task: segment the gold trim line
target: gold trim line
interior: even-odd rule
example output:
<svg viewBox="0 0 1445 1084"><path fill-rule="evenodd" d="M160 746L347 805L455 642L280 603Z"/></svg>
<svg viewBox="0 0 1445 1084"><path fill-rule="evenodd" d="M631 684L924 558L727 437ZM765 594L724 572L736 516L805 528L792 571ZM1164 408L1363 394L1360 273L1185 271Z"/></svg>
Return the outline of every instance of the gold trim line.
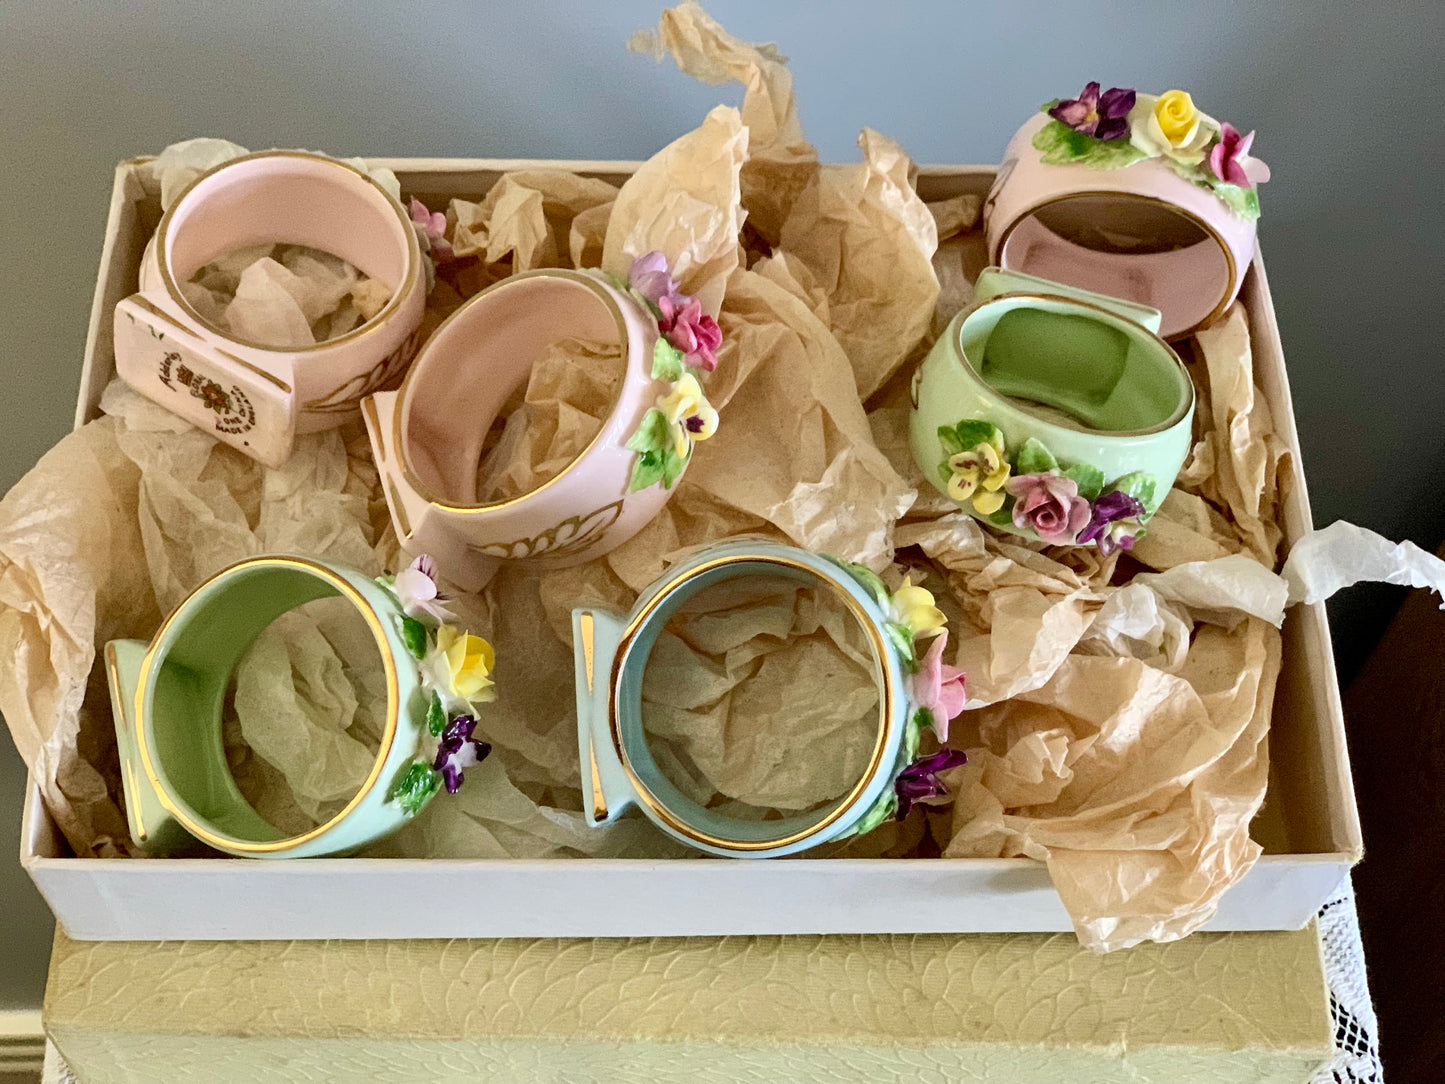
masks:
<svg viewBox="0 0 1445 1084"><path fill-rule="evenodd" d="M726 851L753 852L785 847L822 832L854 807L883 767L883 757L895 729L895 703L902 690L895 689L888 663L890 650L876 621L841 580L794 559L770 554L731 554L706 561L674 575L656 591L646 605L629 621L613 654L608 709L611 738L622 765L638 797L657 818L682 837ZM878 735L866 769L848 793L818 821L788 835L765 840L741 841L714 836L686 823L657 798L638 775L627 754L620 730L622 664L635 637L654 611L681 585L714 569L730 564L772 564L796 570L832 589L840 597L868 636L874 655L876 674L881 691Z"/></svg>

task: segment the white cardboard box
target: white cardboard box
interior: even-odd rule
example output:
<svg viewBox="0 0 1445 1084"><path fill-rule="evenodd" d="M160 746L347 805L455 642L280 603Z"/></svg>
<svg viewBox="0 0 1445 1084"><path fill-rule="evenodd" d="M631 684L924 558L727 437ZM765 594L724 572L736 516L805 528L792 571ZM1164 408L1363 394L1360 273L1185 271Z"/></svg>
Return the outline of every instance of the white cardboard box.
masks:
<svg viewBox="0 0 1445 1084"><path fill-rule="evenodd" d="M233 859L78 859L71 854L31 782L22 829L21 860L71 938L79 940L402 938L1065 931L1072 925L1043 865L1027 859L779 859L767 861L586 859L512 860L317 859L291 862L251 862ZM1211 930L1298 929L1306 924L1361 855L1362 844L1349 769L1340 699L1324 605L1293 607L1283 628L1283 661L1270 736L1271 778L1265 809L1251 830L1267 852L1222 901ZM142 251L158 219L158 208L146 204L133 161L118 166L94 301L75 425L96 417L101 392L115 372L110 323L116 302L134 290ZM1283 357L1263 264L1257 257L1241 293L1250 314L1256 372L1280 436L1294 452L1283 507L1285 538L1291 545L1312 527ZM428 199L479 198L503 172L524 168L565 168L619 183L637 167L629 162L395 159L377 162L395 170L405 191ZM988 189L993 166L934 166L921 168L917 188L928 201Z"/></svg>

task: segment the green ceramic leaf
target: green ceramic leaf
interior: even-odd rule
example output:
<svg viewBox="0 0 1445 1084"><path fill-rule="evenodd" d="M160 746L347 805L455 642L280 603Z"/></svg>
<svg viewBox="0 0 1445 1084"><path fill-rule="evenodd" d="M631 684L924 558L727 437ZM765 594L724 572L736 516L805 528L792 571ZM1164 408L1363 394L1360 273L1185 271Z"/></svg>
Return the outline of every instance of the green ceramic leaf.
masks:
<svg viewBox="0 0 1445 1084"><path fill-rule="evenodd" d="M674 448L669 446L660 453L662 458L662 482L665 489L670 489L671 485L682 473L691 455L679 456Z"/></svg>
<svg viewBox="0 0 1445 1084"><path fill-rule="evenodd" d="M629 492L635 492L661 482L664 476L664 466L663 453L658 451L648 451L640 453L634 464L629 485Z"/></svg>
<svg viewBox="0 0 1445 1084"><path fill-rule="evenodd" d="M1016 473L1020 475L1042 473L1058 469L1057 461L1044 445L1035 438L1029 437L1019 449L1015 467Z"/></svg>
<svg viewBox="0 0 1445 1084"><path fill-rule="evenodd" d="M1156 493L1156 479L1150 474L1143 472L1133 472L1115 480L1111 488L1133 496L1144 505L1148 514L1152 515L1157 508Z"/></svg>
<svg viewBox="0 0 1445 1084"><path fill-rule="evenodd" d="M895 648L906 671L911 673L917 671L917 659L914 651L913 634L911 630L898 623L890 621L884 623L884 628L891 644Z"/></svg>
<svg viewBox="0 0 1445 1084"><path fill-rule="evenodd" d="M1041 152L1041 160L1048 164L1071 164L1100 169L1115 169L1125 167L1145 158L1146 154L1133 146L1128 139L1102 140L1076 131L1059 121L1051 120L1033 138L1033 146Z"/></svg>
<svg viewBox="0 0 1445 1084"><path fill-rule="evenodd" d="M864 565L858 563L846 561L828 554L822 554L825 558L843 569L869 593L881 609L888 610L891 603L889 592L880 577Z"/></svg>
<svg viewBox="0 0 1445 1084"><path fill-rule="evenodd" d="M631 450L639 452L648 452L657 451L667 447L670 442L669 427L666 416L659 408L652 408L647 411L637 429L628 440L626 447Z"/></svg>
<svg viewBox="0 0 1445 1084"><path fill-rule="evenodd" d="M938 438L946 456L951 456L960 453L964 450L957 437L953 427L949 426L939 426L937 430Z"/></svg>
<svg viewBox="0 0 1445 1084"><path fill-rule="evenodd" d="M427 711L426 722L428 732L435 737L440 737L445 729L447 722L447 717L438 693L433 692Z"/></svg>
<svg viewBox="0 0 1445 1084"><path fill-rule="evenodd" d="M1001 449L1004 444L1003 432L991 422L980 420L965 420L959 422L953 429L960 451L970 450L983 443L989 443Z"/></svg>
<svg viewBox="0 0 1445 1084"><path fill-rule="evenodd" d="M428 640L426 628L421 622L409 616L403 616L401 627L402 638L409 652L417 659L423 659L427 652Z"/></svg>
<svg viewBox="0 0 1445 1084"><path fill-rule="evenodd" d="M1004 505L994 512L983 516L984 521L999 526L1008 526L1012 524L1012 509L1015 502L1011 495Z"/></svg>
<svg viewBox="0 0 1445 1084"><path fill-rule="evenodd" d="M900 751L902 763L907 764L912 763L917 757L923 731L920 726L910 726L905 729Z"/></svg>
<svg viewBox="0 0 1445 1084"><path fill-rule="evenodd" d="M847 835L861 835L873 830L893 817L897 808L897 799L895 791L890 787L859 820Z"/></svg>
<svg viewBox="0 0 1445 1084"><path fill-rule="evenodd" d="M416 761L405 769L394 785L391 794L391 799L397 802L408 816L413 816L423 808L441 786L441 775L424 761Z"/></svg>
<svg viewBox="0 0 1445 1084"><path fill-rule="evenodd" d="M916 734L920 734L925 730L934 726L934 718L931 710L925 707L917 707L911 718Z"/></svg>
<svg viewBox="0 0 1445 1084"><path fill-rule="evenodd" d="M1211 186L1216 195L1236 214L1247 221L1257 221L1260 213L1257 189L1252 188L1246 189L1236 185L1216 183Z"/></svg>
<svg viewBox="0 0 1445 1084"><path fill-rule="evenodd" d="M1072 479L1077 483L1079 495L1087 500L1092 501L1098 498L1102 491L1105 481L1103 473L1100 469L1088 464L1076 463L1061 471L1064 476Z"/></svg>
<svg viewBox="0 0 1445 1084"><path fill-rule="evenodd" d="M939 464L939 474L943 484L946 487L952 479L953 473L946 459L945 461Z"/></svg>
<svg viewBox="0 0 1445 1084"><path fill-rule="evenodd" d="M659 336L654 347L652 371L652 378L669 382L677 381L681 376L683 371L683 354L679 351L665 338Z"/></svg>

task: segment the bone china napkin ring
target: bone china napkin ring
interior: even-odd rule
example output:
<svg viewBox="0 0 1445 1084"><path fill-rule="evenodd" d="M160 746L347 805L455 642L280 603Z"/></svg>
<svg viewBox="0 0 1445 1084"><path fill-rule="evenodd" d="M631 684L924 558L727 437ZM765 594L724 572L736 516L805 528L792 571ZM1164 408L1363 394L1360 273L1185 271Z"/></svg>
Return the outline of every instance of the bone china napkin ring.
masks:
<svg viewBox="0 0 1445 1084"><path fill-rule="evenodd" d="M691 456L694 442L710 436L717 421L692 370L714 366L717 328L692 299L677 295L660 253L636 260L629 284L589 270L545 269L516 274L487 288L460 307L429 338L398 391L377 393L365 401L363 412L395 530L405 550L437 553L455 582L469 591L482 588L502 560L521 560L540 568L567 567L606 553L639 531L662 507ZM478 501L478 470L488 429L509 397L548 348L568 338L620 345L625 371L608 415L593 440L556 475L520 497Z"/></svg>
<svg viewBox="0 0 1445 1084"><path fill-rule="evenodd" d="M1195 388L1177 353L1155 333L1160 315L1141 306L991 267L979 275L974 304L954 317L915 373L911 388L910 439L915 460L929 482L977 519L1005 531L1057 545L1095 544L1104 555L1131 546L1170 488L1190 449Z"/></svg>
<svg viewBox="0 0 1445 1084"><path fill-rule="evenodd" d="M944 620L927 591L906 581L892 594L869 569L770 541L741 538L704 547L670 569L644 592L627 617L590 609L573 610L580 756L586 818L591 826L605 825L634 804L664 832L688 845L719 856L759 858L786 855L871 829L890 817L902 820L913 804L946 798L949 791L937 775L965 762L963 753L947 748L918 758L922 730L930 727L946 738L948 719L963 707L963 673L943 663ZM668 618L702 588L736 576L784 577L825 589L841 601L865 632L871 648L879 694L877 734L867 768L848 793L829 807L778 820L743 820L699 805L668 780L650 753L643 728L641 698L647 659Z"/></svg>
<svg viewBox="0 0 1445 1084"><path fill-rule="evenodd" d="M114 342L117 372L131 387L252 458L275 468L288 458L296 435L333 428L356 416L361 397L397 380L414 353L427 292L419 242L402 207L372 179L351 165L321 155L291 151L269 151L230 160L199 176L165 213L142 263L139 292L119 302L114 313ZM237 249L264 243L307 245L342 258L392 290L390 300L371 320L334 339L306 346L270 347L231 336L206 323L180 289L203 266Z"/></svg>
<svg viewBox="0 0 1445 1084"><path fill-rule="evenodd" d="M998 176L984 206L986 242L993 264L1143 303L1162 311L1162 337L1177 340L1215 321L1235 298L1254 254L1259 204L1256 185L1268 179L1268 167L1248 154L1254 138L1199 111L1187 93L1176 90L1157 96L1090 83L1077 99L1054 102L1020 128L1007 147Z"/></svg>
<svg viewBox="0 0 1445 1084"><path fill-rule="evenodd" d="M443 788L453 793L462 785L464 769L485 758L491 747L476 737L476 705L491 698L492 649L486 641L443 622L448 615L436 593L435 567L424 557L398 575L372 579L352 568L319 559L290 556L264 556L241 561L201 584L164 622L149 645L132 639L109 642L106 659L129 824L135 843L156 854L194 850L200 842L232 855L261 858L310 857L352 852L398 829ZM257 636L280 614L312 600L332 596L346 598L365 619L380 652L387 688L386 717L378 753L364 784L336 815L308 831L289 837L265 820L244 797L230 771L222 741L222 707L231 674Z"/></svg>

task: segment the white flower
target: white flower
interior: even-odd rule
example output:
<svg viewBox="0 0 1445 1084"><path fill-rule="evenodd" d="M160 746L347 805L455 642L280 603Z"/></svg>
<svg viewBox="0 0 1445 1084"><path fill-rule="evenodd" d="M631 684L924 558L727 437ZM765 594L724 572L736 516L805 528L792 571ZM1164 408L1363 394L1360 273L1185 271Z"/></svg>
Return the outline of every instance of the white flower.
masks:
<svg viewBox="0 0 1445 1084"><path fill-rule="evenodd" d="M417 557L408 568L397 574L392 586L405 615L419 620L424 616L436 622L442 622L453 616L444 604L446 600L438 591L435 561L428 555L423 554Z"/></svg>

